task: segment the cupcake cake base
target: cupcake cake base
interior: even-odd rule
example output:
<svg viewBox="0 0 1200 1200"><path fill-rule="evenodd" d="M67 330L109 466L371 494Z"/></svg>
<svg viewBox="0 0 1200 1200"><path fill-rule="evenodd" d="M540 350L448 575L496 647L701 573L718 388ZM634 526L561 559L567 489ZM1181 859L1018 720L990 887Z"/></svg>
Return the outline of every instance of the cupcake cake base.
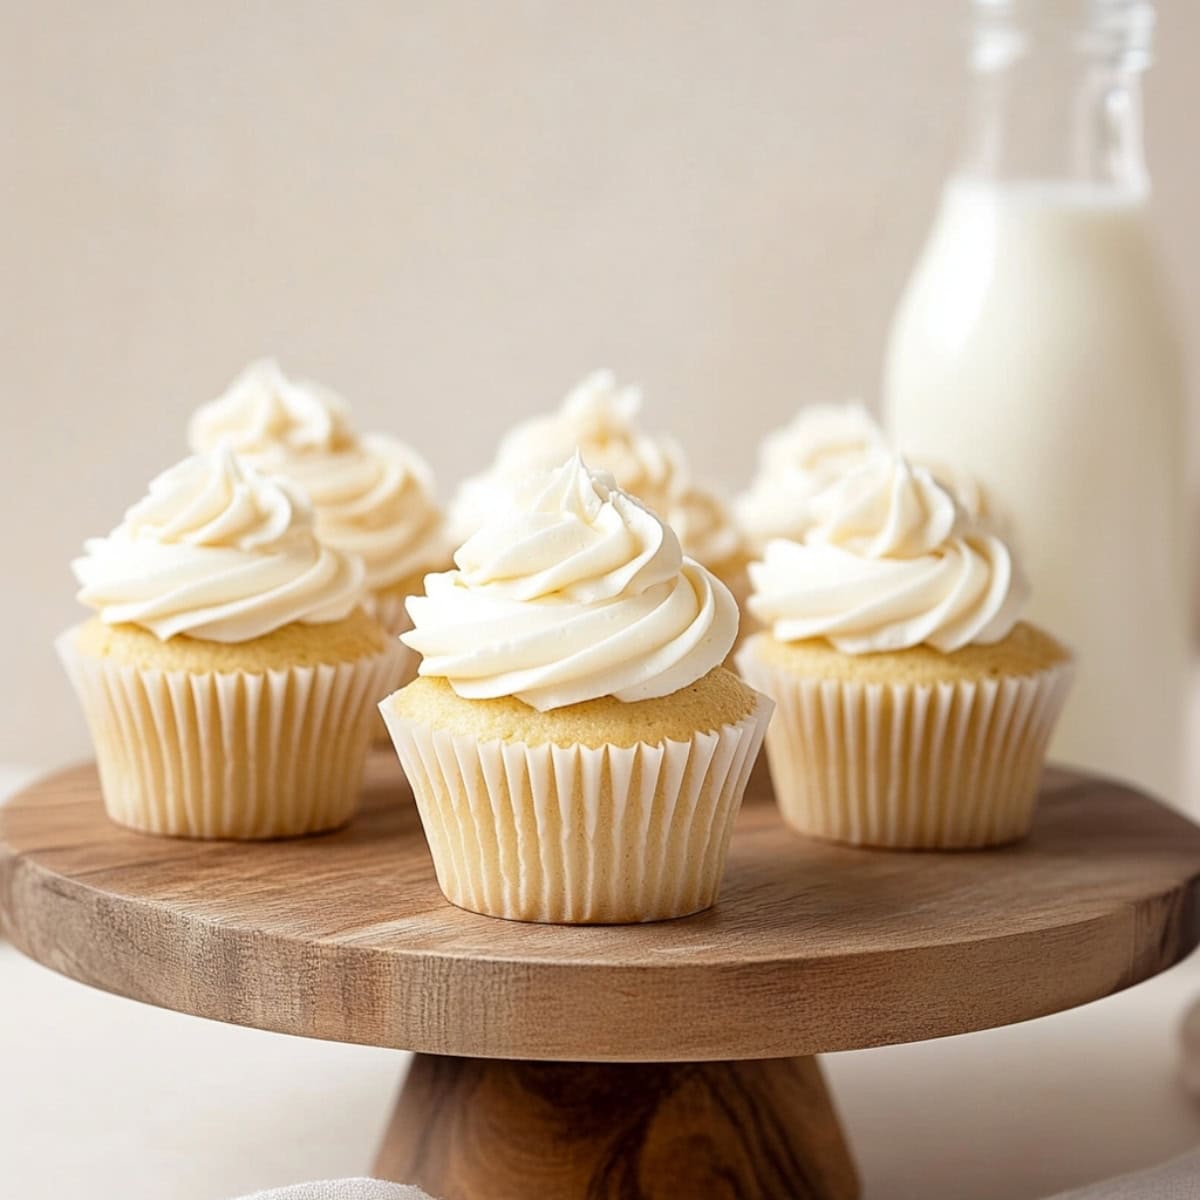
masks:
<svg viewBox="0 0 1200 1200"><path fill-rule="evenodd" d="M81 701L93 737L106 809L111 820L141 832L188 838L258 840L322 832L348 823L357 808L363 761L379 698L395 685L403 668L404 649L362 613L328 625L292 625L247 643L220 644L181 636L165 642L134 626L109 626L94 618L60 636L57 649Z"/></svg>
<svg viewBox="0 0 1200 1200"><path fill-rule="evenodd" d="M381 710L416 798L442 891L451 902L470 911L514 920L572 924L645 922L684 916L711 906L718 893L733 821L761 743L771 704L720 668L673 696L629 704L605 698L542 714L513 699L461 700L444 680L424 677L382 703Z"/></svg>
<svg viewBox="0 0 1200 1200"><path fill-rule="evenodd" d="M822 641L783 643L766 634L754 635L737 655L742 677L776 701L776 714L765 741L777 801L784 819L801 834L825 840L886 849L968 849L1002 844L1024 838L1031 825L1047 744L1068 691L1072 674L1069 655L1055 640L1030 625L1020 623L1006 639L994 645L968 647L947 656L924 646L899 652L854 656L840 654Z"/></svg>

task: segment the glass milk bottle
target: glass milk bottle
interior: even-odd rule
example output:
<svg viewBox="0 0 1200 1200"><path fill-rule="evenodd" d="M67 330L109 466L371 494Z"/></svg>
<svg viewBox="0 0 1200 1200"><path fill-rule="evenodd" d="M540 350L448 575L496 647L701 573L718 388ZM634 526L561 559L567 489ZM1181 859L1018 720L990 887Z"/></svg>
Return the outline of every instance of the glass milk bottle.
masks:
<svg viewBox="0 0 1200 1200"><path fill-rule="evenodd" d="M1116 775L1178 800L1187 624L1183 516L1184 404L1172 321L1147 227L1148 179L1142 155L1139 74L1148 65L1152 8L1127 0L974 0L967 144L959 169L947 183L931 233L894 318L886 360L884 390L887 421L902 450L976 474L1022 556L1034 589L1028 616L1070 644L1079 658L1074 692L1051 752L1057 759Z"/></svg>

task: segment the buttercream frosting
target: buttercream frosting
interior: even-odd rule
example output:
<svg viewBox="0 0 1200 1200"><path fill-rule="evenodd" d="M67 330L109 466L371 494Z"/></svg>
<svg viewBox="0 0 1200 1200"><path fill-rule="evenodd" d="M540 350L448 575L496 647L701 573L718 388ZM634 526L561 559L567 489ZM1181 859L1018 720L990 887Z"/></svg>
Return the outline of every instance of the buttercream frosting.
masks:
<svg viewBox="0 0 1200 1200"><path fill-rule="evenodd" d="M346 618L363 600L365 572L361 560L318 542L309 503L299 490L281 478L266 477L239 461L228 442L212 452L186 459L152 480L147 496L128 510L123 521L109 536L87 540L84 555L71 564L81 587L77 597L109 624L133 623L165 640L180 633L218 642L244 642L294 622L321 623Z"/></svg>
<svg viewBox="0 0 1200 1200"><path fill-rule="evenodd" d="M736 517L750 540L760 547L772 538L801 539L813 522L812 501L820 493L875 456L886 452L886 439L880 427L861 404L818 404L803 408L787 425L766 435L760 448L757 472L749 488L735 500Z"/></svg>
<svg viewBox="0 0 1200 1200"><path fill-rule="evenodd" d="M507 507L475 533L455 554L456 570L426 576L426 596L409 598L408 609L415 628L401 639L423 656L419 673L445 677L458 695L473 699L512 695L542 711L609 695L628 702L668 695L694 682L724 661L736 637L739 613L729 590L697 562L683 555L678 539L656 514L618 488L610 475L589 469L578 454L558 469L515 490Z"/></svg>
<svg viewBox="0 0 1200 1200"><path fill-rule="evenodd" d="M302 488L314 504L318 536L329 545L362 558L369 590L382 591L429 567L443 563L449 551L441 513L435 501L432 472L422 457L398 439L382 435L357 436L350 426L345 402L317 384L288 381L274 361L263 360L244 370L225 395L197 410L188 426L191 449L201 452L212 449L222 439L229 440L243 459L263 471L284 475Z"/></svg>
<svg viewBox="0 0 1200 1200"><path fill-rule="evenodd" d="M451 527L462 539L470 536L499 504L504 504L529 476L555 468L578 449L589 464L612 475L618 487L658 513L676 533L686 553L709 565L720 565L737 554L742 540L727 504L717 492L700 486L691 475L682 449L671 437L647 434L639 425L642 396L639 388L618 385L611 371L596 371L585 378L567 396L558 410L518 424L500 441L492 467L462 483L451 510Z"/></svg>
<svg viewBox="0 0 1200 1200"><path fill-rule="evenodd" d="M244 460L264 468L279 468L288 453L330 452L350 446L354 440L349 426L347 406L338 396L314 383L288 380L276 360L262 359L251 363L241 372L222 396L198 408L188 423L188 443L194 452L209 451L225 440Z"/></svg>
<svg viewBox="0 0 1200 1200"><path fill-rule="evenodd" d="M1028 598L1028 587L1007 545L980 521L972 519L930 472L892 454L873 458L813 500L813 524L802 541L779 539L768 542L762 561L750 563L750 610L782 642L824 637L839 651L854 654L898 650L924 643L947 653L972 643L989 644L1008 635Z"/></svg>

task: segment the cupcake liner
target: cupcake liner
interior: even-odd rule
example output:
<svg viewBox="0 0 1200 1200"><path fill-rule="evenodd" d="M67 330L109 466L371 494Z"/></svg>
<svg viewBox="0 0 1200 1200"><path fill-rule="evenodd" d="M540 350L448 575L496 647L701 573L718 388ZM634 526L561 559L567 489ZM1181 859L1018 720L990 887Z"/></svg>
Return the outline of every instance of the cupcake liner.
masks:
<svg viewBox="0 0 1200 1200"><path fill-rule="evenodd" d="M974 848L1014 841L1026 835L1031 825L1048 741L1067 694L1073 672L1070 663L1057 664L1033 675L927 685L805 678L761 659L752 640L738 655L742 678L777 701L776 717L766 735L766 750L777 802L785 820L803 835L858 845L900 849Z"/></svg>
<svg viewBox="0 0 1200 1200"><path fill-rule="evenodd" d="M380 707L416 800L442 892L456 906L486 915L517 920L567 924L644 922L687 915L711 906L717 897L734 820L773 705L760 696L755 710L740 722L659 745L568 747L479 740L443 731L393 713L387 700Z"/></svg>
<svg viewBox="0 0 1200 1200"><path fill-rule="evenodd" d="M357 661L264 672L197 673L143 669L80 652L72 628L56 641L57 650L82 704L95 747L103 797L109 817L117 823L146 833L195 838L265 839L317 832L346 824L356 810L363 761L378 698L396 687L402 657L391 648Z"/></svg>

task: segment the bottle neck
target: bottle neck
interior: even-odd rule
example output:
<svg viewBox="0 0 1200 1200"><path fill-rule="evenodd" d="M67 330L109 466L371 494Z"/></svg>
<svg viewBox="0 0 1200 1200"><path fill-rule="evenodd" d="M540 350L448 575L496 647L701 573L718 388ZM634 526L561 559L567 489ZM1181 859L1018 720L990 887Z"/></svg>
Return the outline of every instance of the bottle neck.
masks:
<svg viewBox="0 0 1200 1200"><path fill-rule="evenodd" d="M960 162L960 174L988 182L1046 182L1143 195L1149 187L1142 142L1140 74L1149 65L1153 8L1144 0L974 0L965 152Z"/></svg>

